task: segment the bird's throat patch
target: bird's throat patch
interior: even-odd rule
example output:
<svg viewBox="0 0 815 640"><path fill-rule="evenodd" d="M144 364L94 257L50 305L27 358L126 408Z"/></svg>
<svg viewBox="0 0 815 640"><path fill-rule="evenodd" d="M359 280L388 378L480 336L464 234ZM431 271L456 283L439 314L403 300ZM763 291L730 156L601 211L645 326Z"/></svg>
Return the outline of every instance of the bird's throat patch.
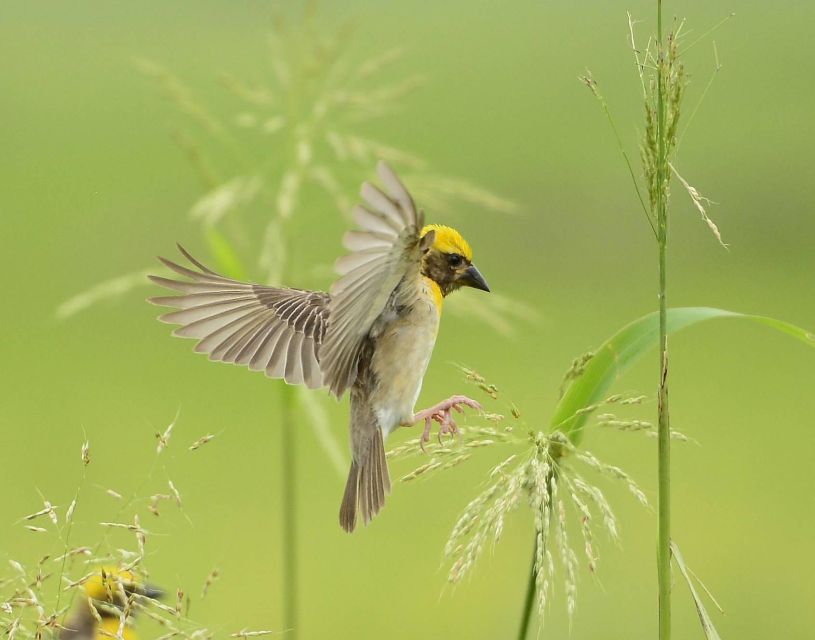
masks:
<svg viewBox="0 0 815 640"><path fill-rule="evenodd" d="M436 282L427 276L422 276L429 289L432 295L434 303L440 315L442 310L443 302L444 297L440 287Z"/></svg>

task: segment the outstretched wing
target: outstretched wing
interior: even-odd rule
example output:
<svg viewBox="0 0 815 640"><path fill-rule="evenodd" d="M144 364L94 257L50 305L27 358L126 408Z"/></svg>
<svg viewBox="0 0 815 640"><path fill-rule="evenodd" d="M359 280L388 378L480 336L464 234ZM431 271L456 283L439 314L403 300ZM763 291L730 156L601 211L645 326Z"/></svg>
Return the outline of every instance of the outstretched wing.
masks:
<svg viewBox="0 0 815 640"><path fill-rule="evenodd" d="M320 360L325 383L338 398L355 380L362 346L376 320L382 314L397 286L404 280L407 286L419 282L422 251L420 233L423 226L423 213L417 210L412 198L397 176L383 161L376 168L387 193L369 183L362 184L361 195L365 204L354 207L353 216L360 230L346 232L342 243L351 252L338 260L334 268L340 277L331 287L330 321L320 353Z"/></svg>
<svg viewBox="0 0 815 640"><path fill-rule="evenodd" d="M195 351L209 354L209 359L248 366L251 370L264 371L268 377L282 378L289 384L305 384L311 388L323 387L323 376L320 368L318 350L324 337L328 320L330 296L325 293L273 287L241 282L221 276L201 264L179 245L179 249L195 269L182 266L161 257L163 264L188 280L178 280L150 275L153 282L182 294L149 298L150 303L177 309L159 317L164 322L181 325L173 335L198 339Z"/></svg>

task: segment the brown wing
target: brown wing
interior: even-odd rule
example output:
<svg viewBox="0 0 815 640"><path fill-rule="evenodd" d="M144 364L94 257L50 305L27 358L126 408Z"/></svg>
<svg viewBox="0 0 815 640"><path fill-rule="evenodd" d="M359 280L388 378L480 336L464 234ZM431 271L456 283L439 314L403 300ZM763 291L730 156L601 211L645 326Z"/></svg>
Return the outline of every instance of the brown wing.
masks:
<svg viewBox="0 0 815 640"><path fill-rule="evenodd" d="M159 258L166 266L187 279L179 280L150 275L153 282L182 294L149 298L150 303L177 309L159 317L164 322L181 325L173 335L198 339L195 351L209 354L209 359L248 366L251 370L264 371L271 378L283 378L288 384L305 384L311 388L323 387L323 376L320 368L318 351L324 337L328 320L330 296L326 293L284 288L277 288L242 282L224 277L205 267L179 245L179 249L195 269L182 266L164 258Z"/></svg>
<svg viewBox="0 0 815 640"><path fill-rule="evenodd" d="M377 169L388 195L370 183L363 184L361 192L365 205L357 205L353 213L360 230L347 232L344 238L344 246L352 252L338 260L335 268L340 277L331 288L330 321L320 353L322 369L326 386L338 397L355 381L361 349L375 322L385 310L389 300L398 286L416 286L419 280L422 253L420 234L423 224L423 213L417 210L412 198L395 174L384 162L380 162Z"/></svg>

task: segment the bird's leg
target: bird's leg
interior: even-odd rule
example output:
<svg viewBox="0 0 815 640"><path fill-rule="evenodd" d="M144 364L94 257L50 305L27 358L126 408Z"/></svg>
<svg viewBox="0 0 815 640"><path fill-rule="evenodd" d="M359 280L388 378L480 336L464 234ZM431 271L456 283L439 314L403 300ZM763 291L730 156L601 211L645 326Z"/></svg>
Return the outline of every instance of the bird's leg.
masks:
<svg viewBox="0 0 815 640"><path fill-rule="evenodd" d="M450 434L451 436L458 433L458 428L452 414L453 410L463 414L463 406L467 406L480 411L482 406L476 401L462 395L456 395L414 415L412 425L424 420L425 426L419 443L424 450L424 444L429 441L433 421L439 422L440 426L438 435L440 443L442 435Z"/></svg>

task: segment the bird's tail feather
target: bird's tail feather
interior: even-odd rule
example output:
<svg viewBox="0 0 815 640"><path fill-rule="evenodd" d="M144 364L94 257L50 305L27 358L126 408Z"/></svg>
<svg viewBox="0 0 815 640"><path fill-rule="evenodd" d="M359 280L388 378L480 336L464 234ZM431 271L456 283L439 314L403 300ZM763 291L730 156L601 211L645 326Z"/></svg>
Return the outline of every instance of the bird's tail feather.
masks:
<svg viewBox="0 0 815 640"><path fill-rule="evenodd" d="M373 437L364 459L360 461L353 461L351 466L339 514L340 525L349 533L353 531L356 525L358 509L361 515L363 523L367 525L370 520L384 507L385 497L390 493L391 485L385 456L383 436L380 428L374 428Z"/></svg>

